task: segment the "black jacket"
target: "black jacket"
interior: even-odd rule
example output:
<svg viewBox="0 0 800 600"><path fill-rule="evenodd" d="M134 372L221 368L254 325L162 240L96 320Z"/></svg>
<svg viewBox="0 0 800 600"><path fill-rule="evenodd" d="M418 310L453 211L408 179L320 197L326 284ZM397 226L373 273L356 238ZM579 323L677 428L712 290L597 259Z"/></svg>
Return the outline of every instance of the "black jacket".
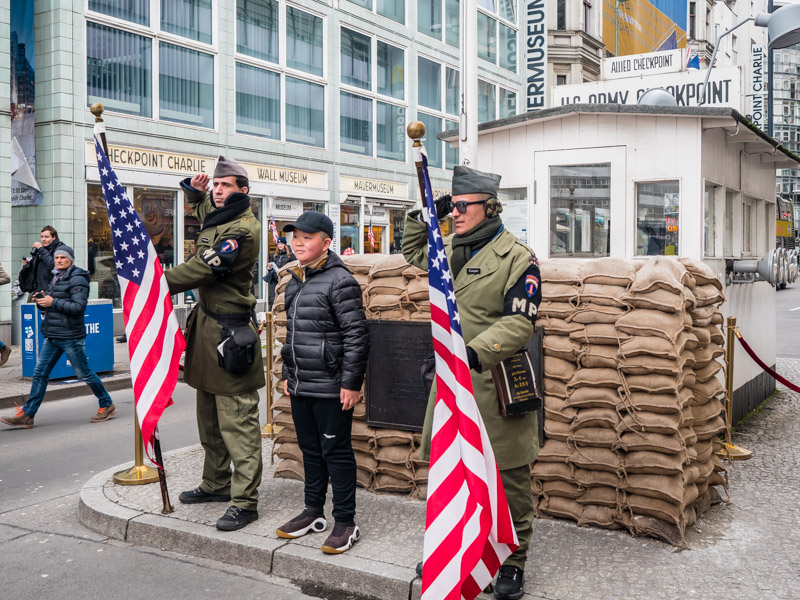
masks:
<svg viewBox="0 0 800 600"><path fill-rule="evenodd" d="M54 285L46 287L46 294L53 297L53 304L48 308L44 310L45 315L41 327L42 335L47 338L68 340L85 338L84 314L88 299L89 287L89 272L73 265L66 271Z"/></svg>
<svg viewBox="0 0 800 600"><path fill-rule="evenodd" d="M269 269L266 275L261 279L270 284L277 284L278 280L277 272L283 267L290 262L296 260L296 258L287 245L286 252L282 253L278 251L269 256L269 261L275 264L275 269Z"/></svg>
<svg viewBox="0 0 800 600"><path fill-rule="evenodd" d="M37 257L36 286L35 291L43 291L48 289L51 280L53 276L51 271L55 268L54 257L54 252L60 247L66 244L57 238L48 245L31 249L31 255Z"/></svg>
<svg viewBox="0 0 800 600"><path fill-rule="evenodd" d="M283 377L289 381L290 395L326 398L339 398L341 389L360 390L363 383L369 349L369 339L360 287L337 254L330 252L327 261L320 269L308 269L304 283L294 271L285 291L287 318L286 342L281 351L284 362Z"/></svg>

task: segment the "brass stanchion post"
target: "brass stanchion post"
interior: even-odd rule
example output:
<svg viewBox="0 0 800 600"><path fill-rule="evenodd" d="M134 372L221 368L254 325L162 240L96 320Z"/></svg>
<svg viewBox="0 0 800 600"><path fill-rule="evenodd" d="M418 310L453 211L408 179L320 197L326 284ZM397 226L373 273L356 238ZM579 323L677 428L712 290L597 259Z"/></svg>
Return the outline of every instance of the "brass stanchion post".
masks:
<svg viewBox="0 0 800 600"><path fill-rule="evenodd" d="M274 347L273 326L273 315L272 311L267 311L266 316L267 346L268 350L267 355L267 371L266 375L267 389L267 422L262 428L262 438L268 437L273 440L275 434L282 428L273 425L273 411L272 407L273 403L272 375Z"/></svg>
<svg viewBox="0 0 800 600"><path fill-rule="evenodd" d="M735 347L736 317L728 317L727 321L726 342L726 395L725 402L726 426L724 448L718 453L724 458L731 460L745 460L752 457L752 452L743 448L736 446L732 441L732 425L733 391L734 355Z"/></svg>
<svg viewBox="0 0 800 600"><path fill-rule="evenodd" d="M137 414L135 410L134 416L135 428L135 465L129 469L118 472L113 475L113 479L114 483L124 485L140 485L153 483L159 481L158 471L154 468L144 465L144 457L143 442Z"/></svg>

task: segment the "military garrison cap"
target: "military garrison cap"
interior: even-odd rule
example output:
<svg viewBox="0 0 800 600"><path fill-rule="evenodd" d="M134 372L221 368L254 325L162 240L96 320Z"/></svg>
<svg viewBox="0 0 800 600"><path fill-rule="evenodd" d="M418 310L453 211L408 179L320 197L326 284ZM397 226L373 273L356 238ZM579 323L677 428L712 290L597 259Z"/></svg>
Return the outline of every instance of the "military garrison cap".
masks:
<svg viewBox="0 0 800 600"><path fill-rule="evenodd" d="M227 159L223 156L219 156L218 159L213 176L215 178L227 177L231 176L248 178L248 174L244 167L233 161Z"/></svg>
<svg viewBox="0 0 800 600"><path fill-rule="evenodd" d="M457 165L454 169L452 184L452 195L455 196L467 194L488 194L492 196L496 196L501 178L501 176L496 174L482 172L465 166Z"/></svg>

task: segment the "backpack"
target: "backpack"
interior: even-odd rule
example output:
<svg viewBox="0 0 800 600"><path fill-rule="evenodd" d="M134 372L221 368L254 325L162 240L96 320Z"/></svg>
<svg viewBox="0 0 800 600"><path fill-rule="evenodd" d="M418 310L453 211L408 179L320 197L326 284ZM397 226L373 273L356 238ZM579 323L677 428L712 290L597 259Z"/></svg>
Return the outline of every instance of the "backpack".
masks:
<svg viewBox="0 0 800 600"><path fill-rule="evenodd" d="M19 283L19 288L24 292L28 292L28 293L36 291L37 280L36 275L40 261L37 254L20 269L18 277Z"/></svg>

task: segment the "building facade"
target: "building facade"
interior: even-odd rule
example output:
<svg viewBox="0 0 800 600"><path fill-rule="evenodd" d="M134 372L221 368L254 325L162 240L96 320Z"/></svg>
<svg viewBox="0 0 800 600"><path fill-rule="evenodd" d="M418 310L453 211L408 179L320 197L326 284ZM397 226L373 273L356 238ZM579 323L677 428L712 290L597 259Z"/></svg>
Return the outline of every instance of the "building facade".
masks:
<svg viewBox="0 0 800 600"><path fill-rule="evenodd" d="M42 191L42 205L11 207L5 193L0 203L1 227L10 230L0 243L0 258L18 271L19 258L27 255L43 224L53 224L62 240L76 248L76 262L91 271L91 298L110 298L119 307L119 287L114 274L110 235L92 144L92 102L104 104L110 159L167 268L191 258L200 225L179 193L179 180L198 172L212 173L218 154L242 163L249 171L254 210L265 225L260 273L274 244L266 222L272 214L279 230L306 210L325 211L337 225L336 249L386 253L399 252L405 214L419 195L406 127L413 120L424 121L432 179L440 194L449 189L452 168L458 161L458 151L435 138L438 132L456 127L459 113L459 17L457 0L328 1L306 0L59 0L34 3L36 177ZM518 67L519 14L514 0L479 0L478 7L478 119L487 121L516 114L524 79ZM10 31L0 29L0 83L10 79ZM6 163L0 167L0 191L9 187ZM0 304L0 320L9 321L10 306ZM2 150L9 148L8 127L2 126ZM193 301L191 295L178 295L176 305ZM260 298L265 294L259 277L255 277ZM366 233L371 226L376 239L373 246ZM9 0L0 0L0 11L8 11Z"/></svg>

